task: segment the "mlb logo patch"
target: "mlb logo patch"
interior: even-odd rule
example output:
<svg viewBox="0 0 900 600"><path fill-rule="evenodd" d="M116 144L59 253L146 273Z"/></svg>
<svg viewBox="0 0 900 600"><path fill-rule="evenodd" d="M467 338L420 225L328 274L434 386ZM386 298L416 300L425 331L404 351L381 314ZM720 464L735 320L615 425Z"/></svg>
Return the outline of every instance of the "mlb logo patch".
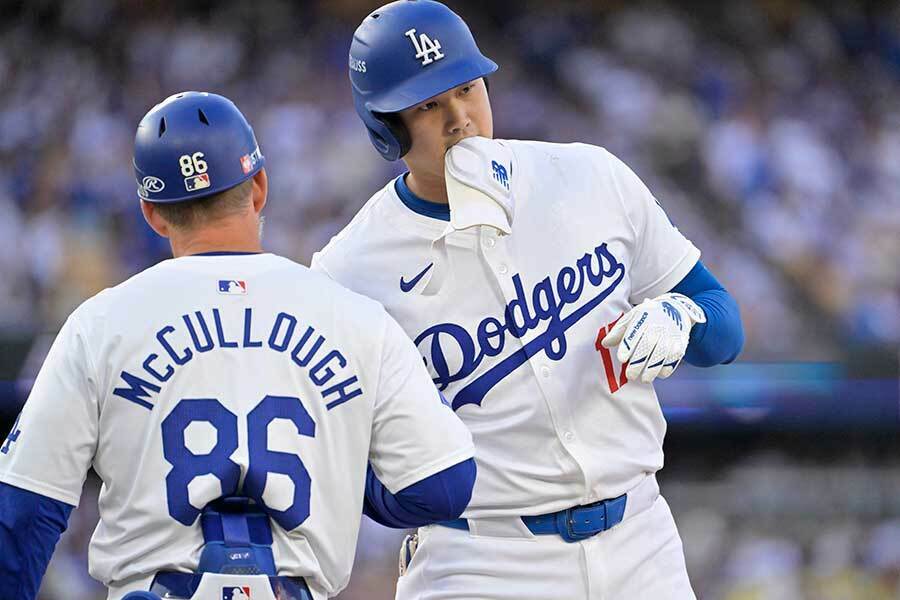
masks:
<svg viewBox="0 0 900 600"><path fill-rule="evenodd" d="M243 295L247 293L247 286L245 281L241 280L218 280L218 291L223 294L236 295Z"/></svg>
<svg viewBox="0 0 900 600"><path fill-rule="evenodd" d="M261 153L259 147L256 147L254 151L241 157L240 161L243 173L246 174L250 173L258 164L261 158Z"/></svg>
<svg viewBox="0 0 900 600"><path fill-rule="evenodd" d="M222 589L222 600L250 600L251 596L251 591L249 586L230 586Z"/></svg>
<svg viewBox="0 0 900 600"><path fill-rule="evenodd" d="M191 192L211 187L210 178L208 172L203 174L185 178L185 184L187 191Z"/></svg>

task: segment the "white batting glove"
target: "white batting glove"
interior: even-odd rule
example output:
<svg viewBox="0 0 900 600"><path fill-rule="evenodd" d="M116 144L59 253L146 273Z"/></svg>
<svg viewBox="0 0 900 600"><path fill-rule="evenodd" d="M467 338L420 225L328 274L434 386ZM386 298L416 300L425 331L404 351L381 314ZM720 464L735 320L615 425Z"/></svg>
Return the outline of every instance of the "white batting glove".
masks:
<svg viewBox="0 0 900 600"><path fill-rule="evenodd" d="M656 378L668 378L678 365L686 352L692 327L697 323L706 323L706 317L701 307L688 297L677 293L667 293L655 298L646 300L623 315L601 342L604 347L611 348L618 345L617 360L623 364L628 363L626 374L628 380L649 383Z"/></svg>

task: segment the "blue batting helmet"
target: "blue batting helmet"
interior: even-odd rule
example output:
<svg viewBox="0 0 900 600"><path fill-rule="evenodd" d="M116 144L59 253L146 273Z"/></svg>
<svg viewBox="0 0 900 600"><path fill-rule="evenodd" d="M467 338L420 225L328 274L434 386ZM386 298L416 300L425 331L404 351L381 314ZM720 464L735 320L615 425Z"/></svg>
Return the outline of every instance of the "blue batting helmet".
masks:
<svg viewBox="0 0 900 600"><path fill-rule="evenodd" d="M241 112L229 99L212 93L191 91L173 95L151 109L139 123L135 137L134 166L139 198L158 203L170 203L196 199L222 192L239 184L251 177L263 167L264 160L251 127Z"/></svg>
<svg viewBox="0 0 900 600"><path fill-rule="evenodd" d="M408 133L394 113L399 112L462 84L494 72L499 66L481 53L466 23L455 13L443 4L430 0L398 0L376 10L366 17L354 34L349 53L350 78L355 107L366 126L372 143L386 160L397 160L409 150L411 143Z"/></svg>

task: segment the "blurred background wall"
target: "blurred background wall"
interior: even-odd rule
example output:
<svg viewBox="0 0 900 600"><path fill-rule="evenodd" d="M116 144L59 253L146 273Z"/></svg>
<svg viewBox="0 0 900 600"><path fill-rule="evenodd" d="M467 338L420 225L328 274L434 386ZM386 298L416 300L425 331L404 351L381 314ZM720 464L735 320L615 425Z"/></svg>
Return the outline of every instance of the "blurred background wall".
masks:
<svg viewBox="0 0 900 600"><path fill-rule="evenodd" d="M692 579L701 599L900 599L900 442L897 435L900 349L900 8L897 3L814 3L797 0L682 2L453 0L448 3L469 22L483 50L502 66L490 85L497 137L587 142L607 147L633 167L660 199L673 221L703 250L703 260L740 301L748 341L740 363L704 371L683 367L658 389L670 425L661 480L682 532ZM374 153L352 108L346 67L348 43L356 24L378 4L359 0L212 2L80 0L0 2L0 435L8 432L53 336L69 312L87 297L170 255L168 246L142 222L129 158L136 123L149 108L172 93L189 89L215 91L232 97L253 124L266 159L271 184L264 243L268 249L305 263L403 165L386 163ZM86 574L86 546L96 520L97 480L91 479L48 573L41 594L46 600L94 600L106 595ZM364 521L355 572L343 599L392 599L399 534Z"/></svg>

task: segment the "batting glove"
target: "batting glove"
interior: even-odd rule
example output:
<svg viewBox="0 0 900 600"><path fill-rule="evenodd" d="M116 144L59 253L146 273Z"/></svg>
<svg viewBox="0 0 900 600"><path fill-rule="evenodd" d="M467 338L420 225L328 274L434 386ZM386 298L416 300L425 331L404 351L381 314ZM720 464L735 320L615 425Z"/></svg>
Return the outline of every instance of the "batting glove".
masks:
<svg viewBox="0 0 900 600"><path fill-rule="evenodd" d="M623 315L601 342L605 348L612 348L618 344L617 359L621 364L628 363L625 376L631 381L651 382L656 378L668 378L678 365L686 352L692 327L697 323L706 323L706 317L701 307L688 297L677 293L668 293L655 298L646 300Z"/></svg>

